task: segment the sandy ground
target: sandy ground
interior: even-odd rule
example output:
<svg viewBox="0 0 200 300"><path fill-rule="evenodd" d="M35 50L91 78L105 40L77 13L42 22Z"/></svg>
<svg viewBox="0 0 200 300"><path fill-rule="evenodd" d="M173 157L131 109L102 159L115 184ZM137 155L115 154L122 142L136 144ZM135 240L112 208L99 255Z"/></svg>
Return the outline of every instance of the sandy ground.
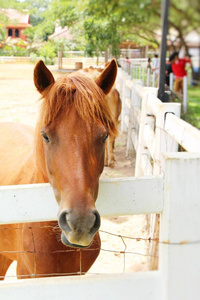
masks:
<svg viewBox="0 0 200 300"><path fill-rule="evenodd" d="M146 219L144 215L138 216L124 216L112 218L102 218L101 230L102 250L98 258L93 266L90 270L90 273L115 273L139 271L144 271L148 269L147 243L138 239L132 239L122 238L108 234L110 233L132 237L136 238L147 237L145 229L146 223ZM19 122L34 126L36 122L39 108L39 95L34 86L33 81L33 65L20 64L0 64L0 121L10 121ZM123 177L134 176L134 167L135 161L134 154L127 158L126 155L126 137L120 134L115 143L115 156L116 160L114 168L105 167L102 178ZM13 276L16 266L14 263L8 272L8 276ZM60 74L54 67L50 67L56 79ZM119 252L123 252L126 248L125 254ZM103 231L110 232L105 234Z"/></svg>

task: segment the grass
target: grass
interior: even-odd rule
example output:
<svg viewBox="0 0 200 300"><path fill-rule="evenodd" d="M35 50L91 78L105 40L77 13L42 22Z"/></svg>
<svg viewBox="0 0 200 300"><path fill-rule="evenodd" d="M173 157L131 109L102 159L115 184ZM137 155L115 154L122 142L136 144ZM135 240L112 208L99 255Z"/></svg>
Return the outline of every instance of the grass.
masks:
<svg viewBox="0 0 200 300"><path fill-rule="evenodd" d="M186 114L183 118L189 123L194 126L200 129L200 86L189 86L188 89L188 110Z"/></svg>

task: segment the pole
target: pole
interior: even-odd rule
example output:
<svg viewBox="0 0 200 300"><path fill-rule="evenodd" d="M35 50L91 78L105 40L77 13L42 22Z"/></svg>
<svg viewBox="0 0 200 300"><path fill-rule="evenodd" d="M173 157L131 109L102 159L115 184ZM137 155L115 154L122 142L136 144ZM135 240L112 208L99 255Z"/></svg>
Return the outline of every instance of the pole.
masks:
<svg viewBox="0 0 200 300"><path fill-rule="evenodd" d="M166 57L167 43L168 23L168 17L169 1L171 0L162 0L162 8L161 12L162 22L162 36L160 54L160 64L159 81L158 98L163 102L169 102L169 97L167 93L165 93L165 79L166 61Z"/></svg>

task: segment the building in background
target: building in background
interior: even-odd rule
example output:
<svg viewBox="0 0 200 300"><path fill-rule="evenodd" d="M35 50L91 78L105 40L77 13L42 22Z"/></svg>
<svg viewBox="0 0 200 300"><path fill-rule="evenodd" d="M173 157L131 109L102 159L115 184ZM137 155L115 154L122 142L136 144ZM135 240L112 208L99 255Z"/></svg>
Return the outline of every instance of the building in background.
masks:
<svg viewBox="0 0 200 300"><path fill-rule="evenodd" d="M66 25L63 29L61 26L56 26L55 29L54 33L49 36L49 40L56 40L63 39L63 38L67 40L68 41L72 40L73 38L70 32L70 31Z"/></svg>
<svg viewBox="0 0 200 300"><path fill-rule="evenodd" d="M11 38L17 39L21 39L25 41L26 41L27 38L25 34L24 35L24 30L29 27L31 27L29 13L25 10L22 12L19 11L15 9L0 9L0 13L5 15L6 16L8 21L6 23L6 38L13 39Z"/></svg>

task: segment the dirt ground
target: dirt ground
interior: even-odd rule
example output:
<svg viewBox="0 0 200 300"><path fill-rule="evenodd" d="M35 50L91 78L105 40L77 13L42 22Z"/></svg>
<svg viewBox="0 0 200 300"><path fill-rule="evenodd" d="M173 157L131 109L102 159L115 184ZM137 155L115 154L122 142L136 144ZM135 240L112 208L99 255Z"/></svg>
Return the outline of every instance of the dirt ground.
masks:
<svg viewBox="0 0 200 300"><path fill-rule="evenodd" d="M100 232L102 243L102 250L98 258L89 273L115 273L139 271L144 271L148 269L147 243L138 239L127 239L111 235L110 233L137 238L146 237L147 234L145 230L146 220L144 215L138 216L124 216L112 218L102 218L102 223ZM35 127L40 103L39 98L40 96L36 90L33 83L33 71L34 65L20 64L0 64L0 121L11 121L24 123ZM127 158L126 155L126 136L119 134L115 144L115 158L116 160L114 168L105 167L102 178L125 177L134 176L134 172L135 158L134 154ZM61 75L52 65L50 68L56 78ZM15 265L9 271L8 275L12 276ZM126 254L122 253L125 249ZM103 230L109 233L102 232Z"/></svg>

